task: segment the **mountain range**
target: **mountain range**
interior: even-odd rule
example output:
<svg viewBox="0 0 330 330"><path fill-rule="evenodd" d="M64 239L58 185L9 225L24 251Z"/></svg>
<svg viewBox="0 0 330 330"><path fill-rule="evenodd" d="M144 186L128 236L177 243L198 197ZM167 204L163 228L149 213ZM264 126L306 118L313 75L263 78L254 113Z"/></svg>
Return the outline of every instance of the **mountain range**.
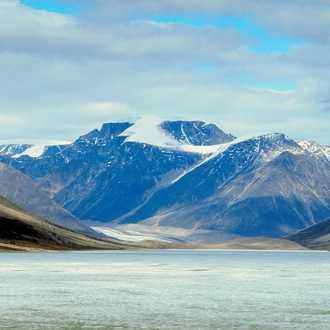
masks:
<svg viewBox="0 0 330 330"><path fill-rule="evenodd" d="M100 130L96 129L68 144L36 145L25 143L0 145L0 161L13 167L32 179L36 188L55 204L70 213L76 224L80 220L111 226L137 224L156 228L167 227L194 230L216 231L225 235L282 237L315 224L330 216L330 148L310 141L296 141L281 133L254 134L238 138L224 132L215 125L200 121L164 120L153 117L143 117L138 119L104 124ZM11 180L2 183L2 190L9 191ZM7 198L11 199L13 194L8 193Z"/></svg>

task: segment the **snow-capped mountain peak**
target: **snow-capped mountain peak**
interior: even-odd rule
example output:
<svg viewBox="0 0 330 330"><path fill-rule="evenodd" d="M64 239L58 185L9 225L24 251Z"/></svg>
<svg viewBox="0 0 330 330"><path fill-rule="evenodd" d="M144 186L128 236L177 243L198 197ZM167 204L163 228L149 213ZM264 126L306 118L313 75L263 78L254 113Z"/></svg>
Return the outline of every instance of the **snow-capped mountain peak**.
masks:
<svg viewBox="0 0 330 330"><path fill-rule="evenodd" d="M259 154L259 161L262 163L267 163L274 159L282 153L286 151L289 151L293 153L301 153L301 149L297 143L285 135L280 133L259 133L259 135L251 134L242 136L231 141L217 146L216 150L202 161L172 181L171 183L174 183L180 179L188 173L220 156L231 148L235 148L235 147L244 149L247 155Z"/></svg>
<svg viewBox="0 0 330 330"><path fill-rule="evenodd" d="M121 136L127 137L125 142L135 142L148 144L163 148L175 148L184 151L205 154L209 154L215 152L222 143L226 143L235 139L235 137L222 131L216 126L213 124L208 124L202 121L168 120L154 116L147 116L134 120L131 126L121 133Z"/></svg>
<svg viewBox="0 0 330 330"><path fill-rule="evenodd" d="M317 157L324 157L328 160L330 161L330 147L328 146L322 146L317 143L318 142L312 141L298 141L297 143L300 145L303 150L307 152L312 154Z"/></svg>
<svg viewBox="0 0 330 330"><path fill-rule="evenodd" d="M242 136L228 143L223 144L218 147L217 151L203 161L206 162L216 157L227 150L230 147L244 143L249 143L249 142L254 144L253 149L249 152L260 152L263 161L268 162L275 158L280 154L285 151L289 151L295 153L300 150L299 145L291 139L283 134L279 133L259 133L259 135L251 134Z"/></svg>

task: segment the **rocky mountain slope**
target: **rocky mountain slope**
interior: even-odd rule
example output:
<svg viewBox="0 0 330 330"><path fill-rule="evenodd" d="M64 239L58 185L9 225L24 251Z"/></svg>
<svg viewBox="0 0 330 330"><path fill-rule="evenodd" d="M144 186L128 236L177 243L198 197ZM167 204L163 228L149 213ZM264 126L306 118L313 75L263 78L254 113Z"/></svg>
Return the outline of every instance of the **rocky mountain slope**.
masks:
<svg viewBox="0 0 330 330"><path fill-rule="evenodd" d="M309 226L325 218L330 212L330 165L328 159L316 157L305 152L297 143L281 134L270 134L231 144L211 156L166 187L157 191L148 201L132 215L119 219L120 222L141 222L150 225L176 226L179 221L181 227L188 228L216 229L241 235L254 236L263 235L271 237L280 237L284 235Z"/></svg>
<svg viewBox="0 0 330 330"><path fill-rule="evenodd" d="M31 178L10 166L0 162L0 195L21 207L41 217L45 218L54 223L91 236L100 237L102 236L83 223L67 211L54 202L51 198L38 188L35 182Z"/></svg>
<svg viewBox="0 0 330 330"><path fill-rule="evenodd" d="M0 145L0 160L29 175L48 196L81 220L91 220L109 224L140 223L144 225L174 227L191 229L214 230L235 235L280 237L315 224L330 215L330 147L320 146L316 142L294 141L285 135L277 133L257 135L236 139L214 125L198 121L176 121L160 120L150 117L144 117L137 120L104 124L100 130L96 129L70 144L38 147L29 145Z"/></svg>
<svg viewBox="0 0 330 330"><path fill-rule="evenodd" d="M296 242L310 249L326 250L330 250L330 218L328 218L318 223L303 230L297 232L286 237L286 239Z"/></svg>

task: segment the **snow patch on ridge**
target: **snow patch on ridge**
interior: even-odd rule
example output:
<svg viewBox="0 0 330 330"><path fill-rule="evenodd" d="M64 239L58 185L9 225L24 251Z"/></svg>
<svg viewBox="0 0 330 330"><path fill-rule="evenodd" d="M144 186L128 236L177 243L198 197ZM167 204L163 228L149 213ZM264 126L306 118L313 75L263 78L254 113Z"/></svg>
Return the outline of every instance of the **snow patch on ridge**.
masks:
<svg viewBox="0 0 330 330"><path fill-rule="evenodd" d="M36 143L27 148L26 150L20 153L12 155L12 158L19 158L19 157L24 155L29 156L33 158L37 158L41 156L46 150L48 147L62 145L66 145L71 144L71 142L65 141L44 141L41 144L39 140L38 142L40 143ZM17 144L12 144L13 148L15 146L20 146Z"/></svg>
<svg viewBox="0 0 330 330"><path fill-rule="evenodd" d="M36 146L32 146L20 154L14 155L13 158L18 158L21 156L26 155L31 157L34 158L40 157L44 152L46 147L45 145L40 145L42 146L34 145Z"/></svg>
<svg viewBox="0 0 330 330"><path fill-rule="evenodd" d="M219 144L217 145L202 146L190 145L182 145L180 146L180 150L193 153L208 154L209 154L213 153L217 151L221 145Z"/></svg>

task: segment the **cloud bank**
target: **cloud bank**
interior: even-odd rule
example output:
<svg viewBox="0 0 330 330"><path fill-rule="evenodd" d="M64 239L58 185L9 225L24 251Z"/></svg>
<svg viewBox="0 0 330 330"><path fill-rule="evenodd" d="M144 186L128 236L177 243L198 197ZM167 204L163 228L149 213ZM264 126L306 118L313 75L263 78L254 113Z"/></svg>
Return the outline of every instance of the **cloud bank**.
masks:
<svg viewBox="0 0 330 330"><path fill-rule="evenodd" d="M330 145L328 125L330 117L330 68L330 40L328 32L330 27L330 2L325 0L266 1L250 0L242 2L207 0L166 0L162 1L144 0L129 0L61 1L62 5L79 6L80 11L71 15L31 7L17 0L3 0L0 4L0 118L2 125L0 139L56 139L71 140L114 119L143 114L156 114L215 122L220 128L237 136L257 131L283 132L293 138L313 140Z"/></svg>

